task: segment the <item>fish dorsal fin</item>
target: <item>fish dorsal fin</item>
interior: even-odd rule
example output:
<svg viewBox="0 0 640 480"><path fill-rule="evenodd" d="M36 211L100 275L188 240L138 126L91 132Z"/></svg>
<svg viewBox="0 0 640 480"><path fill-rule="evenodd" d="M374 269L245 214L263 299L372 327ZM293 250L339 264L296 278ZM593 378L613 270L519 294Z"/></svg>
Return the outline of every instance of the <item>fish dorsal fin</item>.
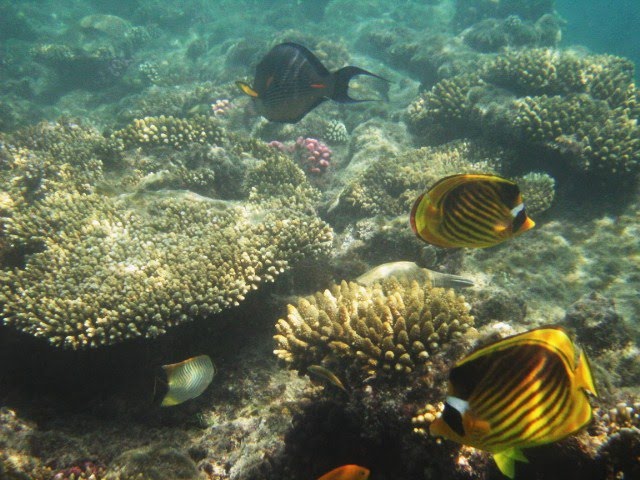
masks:
<svg viewBox="0 0 640 480"><path fill-rule="evenodd" d="M588 359L583 351L581 351L579 356L578 361L575 372L576 387L586 390L597 397L597 392L595 387L595 383L592 375L590 365Z"/></svg>
<svg viewBox="0 0 640 480"><path fill-rule="evenodd" d="M313 68L318 75L322 77L328 77L330 74L329 70L325 67L319 59L307 48L299 44L292 42L285 42L273 48L291 48L297 50L309 63Z"/></svg>
<svg viewBox="0 0 640 480"><path fill-rule="evenodd" d="M510 448L494 454L493 457L500 471L506 476L512 480L515 476L515 462L520 461L528 463L528 459L524 455L520 449L516 448Z"/></svg>
<svg viewBox="0 0 640 480"><path fill-rule="evenodd" d="M538 345L548 349L561 357L568 370L574 370L574 347L571 340L563 329L559 327L542 327L519 334L513 335L493 342L477 350L466 357L456 365L456 368L472 362L482 357L519 345Z"/></svg>
<svg viewBox="0 0 640 480"><path fill-rule="evenodd" d="M428 193L431 198L444 199L447 194L462 185L468 184L475 181L496 182L500 182L513 183L508 180L495 175L483 174L457 174L442 178L430 187Z"/></svg>
<svg viewBox="0 0 640 480"><path fill-rule="evenodd" d="M241 81L236 81L236 84L240 89L245 94L254 98L257 98L259 94L252 87L246 83Z"/></svg>

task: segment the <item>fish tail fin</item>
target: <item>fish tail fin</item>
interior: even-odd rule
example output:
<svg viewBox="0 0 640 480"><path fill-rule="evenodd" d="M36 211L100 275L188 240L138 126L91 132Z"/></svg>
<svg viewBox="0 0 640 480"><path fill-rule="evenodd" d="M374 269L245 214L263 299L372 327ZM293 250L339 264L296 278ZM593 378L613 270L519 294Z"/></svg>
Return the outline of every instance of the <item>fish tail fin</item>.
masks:
<svg viewBox="0 0 640 480"><path fill-rule="evenodd" d="M333 73L334 85L334 89L330 98L335 101L341 103L352 103L368 101L372 99L354 99L348 95L349 83L354 76L363 75L371 76L382 80L388 82L385 78L381 77L361 68L354 66L346 66Z"/></svg>
<svg viewBox="0 0 640 480"><path fill-rule="evenodd" d="M584 389L597 396L597 393L591 371L590 365L585 353L581 350L579 357L577 367L576 365L575 375L577 386Z"/></svg>
<svg viewBox="0 0 640 480"><path fill-rule="evenodd" d="M520 449L516 448L510 448L494 454L493 457L501 473L511 479L515 478L515 462L520 461L528 463L528 459L524 455Z"/></svg>

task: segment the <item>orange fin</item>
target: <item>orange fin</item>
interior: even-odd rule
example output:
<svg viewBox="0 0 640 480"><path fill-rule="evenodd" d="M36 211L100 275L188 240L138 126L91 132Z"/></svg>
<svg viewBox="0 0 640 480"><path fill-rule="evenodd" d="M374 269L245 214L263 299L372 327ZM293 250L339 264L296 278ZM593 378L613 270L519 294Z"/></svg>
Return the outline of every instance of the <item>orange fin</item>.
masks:
<svg viewBox="0 0 640 480"><path fill-rule="evenodd" d="M236 85L239 87L242 92L251 97L256 98L258 97L258 94L251 86L244 82L240 81L236 81Z"/></svg>

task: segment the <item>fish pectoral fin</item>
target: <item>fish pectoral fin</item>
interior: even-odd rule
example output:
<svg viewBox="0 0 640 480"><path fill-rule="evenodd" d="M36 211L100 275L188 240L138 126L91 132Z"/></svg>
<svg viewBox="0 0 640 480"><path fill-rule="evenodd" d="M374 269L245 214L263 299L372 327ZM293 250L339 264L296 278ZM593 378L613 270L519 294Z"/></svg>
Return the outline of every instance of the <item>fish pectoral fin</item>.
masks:
<svg viewBox="0 0 640 480"><path fill-rule="evenodd" d="M244 82L240 81L236 81L236 85L239 87L242 92L251 97L256 98L258 97L258 94L251 86Z"/></svg>
<svg viewBox="0 0 640 480"><path fill-rule="evenodd" d="M524 455L520 449L516 448L510 448L493 454L493 458L501 473L511 479L515 478L515 462L520 461L528 463L528 459Z"/></svg>

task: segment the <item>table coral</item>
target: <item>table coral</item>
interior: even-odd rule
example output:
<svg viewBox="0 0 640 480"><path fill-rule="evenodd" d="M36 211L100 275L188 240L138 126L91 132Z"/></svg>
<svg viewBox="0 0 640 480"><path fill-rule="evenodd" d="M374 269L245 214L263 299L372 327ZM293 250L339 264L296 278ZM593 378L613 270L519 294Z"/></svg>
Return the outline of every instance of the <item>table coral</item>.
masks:
<svg viewBox="0 0 640 480"><path fill-rule="evenodd" d="M209 200L192 195L148 197L145 202L76 193L53 194L35 207L13 217L7 227L9 236L17 242L42 243L41 251L29 257L25 268L2 272L3 286L1 293L5 323L57 345L73 348L94 347L141 336L154 337L163 333L171 326L182 323L195 316L206 317L237 304L262 282L271 281L298 259L324 252L332 235L324 223L312 217L282 208L270 209L268 202L241 205Z"/></svg>
<svg viewBox="0 0 640 480"><path fill-rule="evenodd" d="M287 317L279 320L276 325L276 348L273 352L293 368L303 372L311 365L325 363L331 366L339 377L350 378L355 368L361 380L372 375L425 373L431 357L446 350L448 343L462 336L473 324L473 318L463 297L450 290L421 285L416 282L404 284L392 279L384 283L367 286L344 282L329 289L301 299L294 305L289 305Z"/></svg>
<svg viewBox="0 0 640 480"><path fill-rule="evenodd" d="M104 138L78 126L60 125L18 132L0 150L0 183L7 189L1 205L0 256L16 258L0 271L3 322L58 346L73 348L97 347L136 337L156 337L170 327L196 317L207 317L242 302L247 292L276 277L299 259L308 259L327 252L332 240L331 229L315 215L311 203L317 193L306 181L304 174L292 161L256 141L224 133L215 120L203 116L181 121L167 117L128 128L120 135ZM240 191L230 200L203 197L188 191L148 191L148 175L138 180L129 171L119 172L109 161L126 165L132 152L123 151L123 146L133 146L146 134L144 129L160 132L165 125L180 147L193 139L179 132L203 132L205 145L222 150L222 158L251 160L233 175ZM216 178L213 170L181 166L174 172L183 175L182 183L209 183ZM103 169L109 166L110 185L104 189ZM119 184L125 179L132 185Z"/></svg>

